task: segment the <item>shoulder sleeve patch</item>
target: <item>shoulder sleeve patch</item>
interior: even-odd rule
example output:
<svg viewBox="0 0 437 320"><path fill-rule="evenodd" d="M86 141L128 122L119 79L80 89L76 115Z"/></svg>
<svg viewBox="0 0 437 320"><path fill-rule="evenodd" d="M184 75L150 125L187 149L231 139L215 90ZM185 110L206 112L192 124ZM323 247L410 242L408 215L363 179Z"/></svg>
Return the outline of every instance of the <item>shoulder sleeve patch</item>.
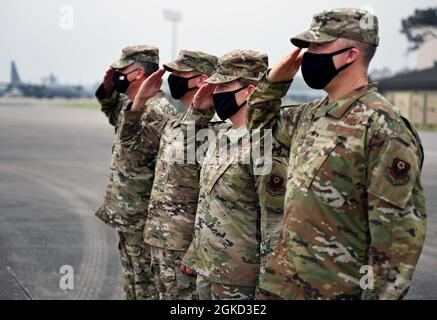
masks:
<svg viewBox="0 0 437 320"><path fill-rule="evenodd" d="M284 194L285 191L284 178L277 175L272 174L266 184L266 189L268 193L272 196L278 196Z"/></svg>
<svg viewBox="0 0 437 320"><path fill-rule="evenodd" d="M400 157L395 157L393 160L391 165L387 167L387 169L385 173L387 177L392 183L394 185L401 185L406 184L410 181L410 176L409 171L410 173L411 166L407 161L399 158Z"/></svg>
<svg viewBox="0 0 437 320"><path fill-rule="evenodd" d="M395 139L391 139L388 144L386 149L382 155L379 162L373 170L369 183L368 192L381 199L401 209L405 208L413 190L419 170L419 162L413 146L407 146Z"/></svg>

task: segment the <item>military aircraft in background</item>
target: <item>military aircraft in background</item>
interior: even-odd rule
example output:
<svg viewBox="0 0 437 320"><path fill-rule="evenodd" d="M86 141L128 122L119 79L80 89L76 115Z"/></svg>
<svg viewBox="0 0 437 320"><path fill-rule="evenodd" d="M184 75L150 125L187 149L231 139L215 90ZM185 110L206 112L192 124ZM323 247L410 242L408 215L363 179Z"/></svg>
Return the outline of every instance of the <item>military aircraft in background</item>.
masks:
<svg viewBox="0 0 437 320"><path fill-rule="evenodd" d="M0 96L19 97L51 98L57 97L64 98L75 98L90 97L90 92L79 85L75 86L67 85L62 85L58 83L54 75L50 75L44 80L43 84L35 84L25 83L21 81L15 62L13 60L11 64L10 83L0 85Z"/></svg>

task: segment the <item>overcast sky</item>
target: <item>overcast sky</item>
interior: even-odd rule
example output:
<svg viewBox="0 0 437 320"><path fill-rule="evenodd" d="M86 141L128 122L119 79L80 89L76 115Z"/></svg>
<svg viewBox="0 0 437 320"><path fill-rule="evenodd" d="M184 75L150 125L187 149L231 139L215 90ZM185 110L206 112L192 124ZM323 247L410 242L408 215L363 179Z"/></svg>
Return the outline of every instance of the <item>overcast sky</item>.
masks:
<svg viewBox="0 0 437 320"><path fill-rule="evenodd" d="M325 9L340 7L370 7L379 18L381 42L372 68L389 67L393 72L407 67L414 68L416 64L415 54L406 56L407 40L400 32L401 19L413 13L415 8L437 7L437 0L369 0L365 1L317 0L298 1L294 0L252 0L248 1L228 0L213 1L189 0L49 0L40 1L28 0L2 0L0 14L0 83L9 81L10 61L15 59L22 81L38 82L52 72L64 83L91 84L99 80L109 64L119 56L123 47L132 44L148 43L160 47L161 62L168 62L171 58L171 24L163 18L163 9L170 8L182 11L183 19L178 28L178 49L184 48L204 51L218 55L237 48L260 50L268 53L271 65L292 48L289 37L309 28L312 15ZM73 9L73 29L70 28L69 7Z"/></svg>

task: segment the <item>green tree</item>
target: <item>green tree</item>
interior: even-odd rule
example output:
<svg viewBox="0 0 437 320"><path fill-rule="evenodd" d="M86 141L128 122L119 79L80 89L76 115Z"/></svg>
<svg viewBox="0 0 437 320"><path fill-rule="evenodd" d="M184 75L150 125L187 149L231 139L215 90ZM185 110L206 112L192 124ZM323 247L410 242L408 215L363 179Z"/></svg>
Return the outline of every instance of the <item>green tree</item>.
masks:
<svg viewBox="0 0 437 320"><path fill-rule="evenodd" d="M411 45L407 51L414 51L420 48L423 44L431 39L437 39L437 8L429 8L427 9L416 9L414 14L402 20L402 26L401 33L405 34L407 38Z"/></svg>

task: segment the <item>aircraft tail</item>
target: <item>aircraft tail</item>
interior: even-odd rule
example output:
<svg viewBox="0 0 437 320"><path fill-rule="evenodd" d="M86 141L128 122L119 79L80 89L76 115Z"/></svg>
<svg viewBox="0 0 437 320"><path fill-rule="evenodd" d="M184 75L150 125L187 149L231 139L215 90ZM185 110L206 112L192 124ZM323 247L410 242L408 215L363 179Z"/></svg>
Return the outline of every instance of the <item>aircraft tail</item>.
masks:
<svg viewBox="0 0 437 320"><path fill-rule="evenodd" d="M11 64L11 84L17 84L21 83L21 82L16 66L14 61L12 61Z"/></svg>

